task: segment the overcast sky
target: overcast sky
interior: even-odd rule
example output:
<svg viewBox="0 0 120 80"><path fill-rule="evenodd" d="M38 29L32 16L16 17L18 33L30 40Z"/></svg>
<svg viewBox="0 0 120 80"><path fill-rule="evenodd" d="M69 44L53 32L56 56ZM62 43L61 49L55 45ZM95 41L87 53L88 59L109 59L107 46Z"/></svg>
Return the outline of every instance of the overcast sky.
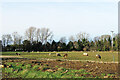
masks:
<svg viewBox="0 0 120 80"><path fill-rule="evenodd" d="M45 27L50 28L51 31L53 31L54 37L55 40L59 40L60 37L65 36L68 38L70 35L74 35L80 32L85 32L89 33L91 38L93 38L93 37L105 34L109 34L111 35L110 31L113 30L116 34L118 31L118 0L75 0L58 0L29 0L29 3L28 0L3 0L1 4L0 11L0 13L3 12L0 15L0 21L2 24L3 25L0 24L0 35L9 33L10 34L16 31L23 36L26 29L32 26L39 28Z"/></svg>

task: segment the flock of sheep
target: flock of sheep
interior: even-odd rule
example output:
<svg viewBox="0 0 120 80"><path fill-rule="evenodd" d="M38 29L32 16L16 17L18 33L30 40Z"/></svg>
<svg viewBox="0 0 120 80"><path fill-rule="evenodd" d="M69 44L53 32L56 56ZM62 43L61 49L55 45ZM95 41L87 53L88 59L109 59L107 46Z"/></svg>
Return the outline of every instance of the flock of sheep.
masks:
<svg viewBox="0 0 120 80"><path fill-rule="evenodd" d="M97 54L96 53L96 58L97 58L101 59L101 55ZM88 56L88 53L83 53L83 56Z"/></svg>
<svg viewBox="0 0 120 80"><path fill-rule="evenodd" d="M101 59L101 55L97 54L96 53L96 58L97 58ZM65 59L68 55L69 54L64 54L63 56ZM83 56L88 56L88 53L83 53ZM60 53L56 53L56 56L61 56L61 54ZM16 53L16 55L20 55L20 53ZM51 54L52 53L49 53L49 57Z"/></svg>
<svg viewBox="0 0 120 80"><path fill-rule="evenodd" d="M96 58L97 58L101 59L101 55L97 54L96 53ZM88 56L88 53L83 53L83 56ZM64 54L63 58L64 57L65 59L68 55L69 54ZM61 56L60 53L56 53L56 56ZM51 53L48 54L51 55Z"/></svg>
<svg viewBox="0 0 120 80"><path fill-rule="evenodd" d="M65 59L68 55L69 54L64 54L63 56ZM56 53L56 56L61 56L61 54L60 53ZM52 53L49 53L49 57L51 54Z"/></svg>

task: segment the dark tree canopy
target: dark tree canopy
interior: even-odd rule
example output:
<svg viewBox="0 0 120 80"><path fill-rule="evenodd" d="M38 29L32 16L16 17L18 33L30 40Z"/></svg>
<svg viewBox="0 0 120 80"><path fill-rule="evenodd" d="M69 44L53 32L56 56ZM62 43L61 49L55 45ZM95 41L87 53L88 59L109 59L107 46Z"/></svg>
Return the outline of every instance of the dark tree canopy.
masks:
<svg viewBox="0 0 120 80"><path fill-rule="evenodd" d="M82 33L81 32L79 33L75 36L73 36L73 35L69 37L69 42L65 36L60 38L61 39L57 42L53 39L53 35L51 31L49 30L51 29L45 28L40 28L42 29L38 28L38 29L34 27L30 27L30 28L26 30L25 39L22 38L24 37L20 35L16 32L13 33L15 34L6 34L2 35L2 40L0 40L0 48L2 48L2 51L29 51L27 52L34 51L108 51L112 50L117 51L119 47L120 43L120 34L113 36L113 48L112 45L112 37L109 35L103 35L94 37L94 39L93 40L89 40L89 34L85 33L86 32ZM13 35L13 37L10 36Z"/></svg>

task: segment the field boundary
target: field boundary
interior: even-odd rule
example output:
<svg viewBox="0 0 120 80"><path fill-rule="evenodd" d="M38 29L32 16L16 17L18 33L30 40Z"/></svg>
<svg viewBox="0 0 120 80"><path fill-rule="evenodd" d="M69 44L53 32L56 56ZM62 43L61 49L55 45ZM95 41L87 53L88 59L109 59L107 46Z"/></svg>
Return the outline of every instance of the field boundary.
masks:
<svg viewBox="0 0 120 80"><path fill-rule="evenodd" d="M0 58L21 58L23 57L17 56L0 56Z"/></svg>
<svg viewBox="0 0 120 80"><path fill-rule="evenodd" d="M118 62L107 62L99 61L87 60L74 60L62 59L52 59L44 58L40 58L40 60L44 60L53 61L57 60L66 61L80 61L85 62L83 61L87 62L100 63L120 63ZM22 58L24 57L18 56L0 56L0 58ZM28 57L28 59L29 59L29 58Z"/></svg>
<svg viewBox="0 0 120 80"><path fill-rule="evenodd" d="M108 62L98 61L86 60L74 60L62 59L53 59L41 58L41 60L49 60L47 61L51 60L52 61L56 60L67 61L83 61L87 62L100 63L119 63L117 62Z"/></svg>

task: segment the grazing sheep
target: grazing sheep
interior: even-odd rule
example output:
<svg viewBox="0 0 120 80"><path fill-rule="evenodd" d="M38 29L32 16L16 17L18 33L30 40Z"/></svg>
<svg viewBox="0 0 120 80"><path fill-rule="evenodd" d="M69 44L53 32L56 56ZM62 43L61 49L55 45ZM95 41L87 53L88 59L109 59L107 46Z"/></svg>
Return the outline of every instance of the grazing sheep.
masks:
<svg viewBox="0 0 120 80"><path fill-rule="evenodd" d="M63 58L64 56L66 58L68 55L69 54L64 54Z"/></svg>
<svg viewBox="0 0 120 80"><path fill-rule="evenodd" d="M102 59L101 58L101 57L98 53L96 56L96 58Z"/></svg>
<svg viewBox="0 0 120 80"><path fill-rule="evenodd" d="M83 56L88 56L88 53L83 53Z"/></svg>
<svg viewBox="0 0 120 80"><path fill-rule="evenodd" d="M18 53L15 54L18 55Z"/></svg>
<svg viewBox="0 0 120 80"><path fill-rule="evenodd" d="M4 65L0 65L0 68L4 68Z"/></svg>
<svg viewBox="0 0 120 80"><path fill-rule="evenodd" d="M56 56L62 56L58 53L56 53Z"/></svg>
<svg viewBox="0 0 120 80"><path fill-rule="evenodd" d="M16 55L20 55L20 53L16 53Z"/></svg>
<svg viewBox="0 0 120 80"><path fill-rule="evenodd" d="M49 57L51 54L52 53L49 53Z"/></svg>

